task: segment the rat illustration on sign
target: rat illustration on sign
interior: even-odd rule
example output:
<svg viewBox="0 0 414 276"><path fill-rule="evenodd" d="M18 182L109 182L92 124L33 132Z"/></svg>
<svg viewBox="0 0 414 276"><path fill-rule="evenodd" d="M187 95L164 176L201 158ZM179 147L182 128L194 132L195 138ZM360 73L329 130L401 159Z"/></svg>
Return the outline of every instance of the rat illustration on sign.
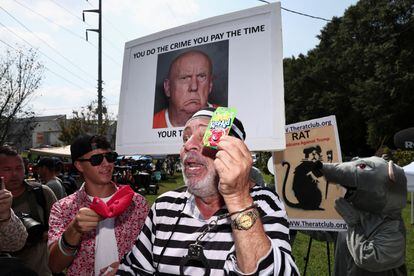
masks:
<svg viewBox="0 0 414 276"><path fill-rule="evenodd" d="M322 200L322 193L318 186L319 182L318 178L322 176L322 173L315 167L315 161L322 161L322 148L317 144L316 146L308 147L303 150L304 158L296 168L295 167L292 188L294 194L298 202L294 203L287 198L286 191L286 186L291 166L289 162L285 161L282 162L282 166L286 166L287 168L283 182L282 193L285 204L290 207L307 210L325 210L320 207ZM332 150L327 151L328 161L332 161ZM327 198L327 191L325 196Z"/></svg>

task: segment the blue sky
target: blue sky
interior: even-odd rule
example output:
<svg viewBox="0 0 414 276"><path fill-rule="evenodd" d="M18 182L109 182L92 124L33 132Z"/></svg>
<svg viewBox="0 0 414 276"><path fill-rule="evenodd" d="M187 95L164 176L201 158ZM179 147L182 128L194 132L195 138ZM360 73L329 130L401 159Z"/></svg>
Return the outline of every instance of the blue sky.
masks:
<svg viewBox="0 0 414 276"><path fill-rule="evenodd" d="M98 0L2 0L0 4L0 55L3 56L7 48L4 42L14 47L23 46L27 48L34 47L39 50L39 57L47 69L41 86L29 103L38 116L64 114L71 115L72 110L78 110L97 98L97 56L98 34L89 31L89 43L85 39L85 29L93 29L98 27L98 16L93 13L85 14L86 23L82 21L82 10L98 8ZM117 114L120 88L124 42L163 30L207 18L265 4L259 1L245 0L102 0L103 14L103 74L104 86L103 95L111 114L115 118ZM316 37L327 22L295 14L282 10L283 57L296 56L301 53L305 54L319 43ZM334 16L342 16L346 9L358 1L352 0L281 0L282 7L303 13L328 19Z"/></svg>

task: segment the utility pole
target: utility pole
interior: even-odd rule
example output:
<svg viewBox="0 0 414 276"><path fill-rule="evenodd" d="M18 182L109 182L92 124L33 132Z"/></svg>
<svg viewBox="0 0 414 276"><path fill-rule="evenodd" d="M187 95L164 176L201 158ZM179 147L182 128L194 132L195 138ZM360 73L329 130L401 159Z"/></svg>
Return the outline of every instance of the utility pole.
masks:
<svg viewBox="0 0 414 276"><path fill-rule="evenodd" d="M85 21L85 12L91 12L98 13L99 17L98 29L86 29L86 39L88 42L88 31L98 32L98 111L97 109L98 115L98 132L101 133L102 129L102 109L103 111L102 104L102 4L101 0L99 0L99 9L83 10L82 17L83 15L83 21Z"/></svg>

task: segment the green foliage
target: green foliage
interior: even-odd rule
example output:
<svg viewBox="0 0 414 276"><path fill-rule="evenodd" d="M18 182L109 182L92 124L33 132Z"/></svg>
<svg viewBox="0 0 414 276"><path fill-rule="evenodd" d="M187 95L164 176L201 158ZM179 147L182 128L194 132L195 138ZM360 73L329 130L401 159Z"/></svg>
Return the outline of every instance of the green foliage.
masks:
<svg viewBox="0 0 414 276"><path fill-rule="evenodd" d="M177 189L178 188L184 185L184 184L181 173L175 173L172 177L170 176L165 180L160 182L159 185L159 190L157 195L146 195L145 197L147 200L150 207L154 202L157 197L162 194L168 191Z"/></svg>
<svg viewBox="0 0 414 276"><path fill-rule="evenodd" d="M398 165L402 167L407 165L414 161L414 151L412 150L403 150L401 149L393 150L385 146L384 146L377 151L375 155L377 156L381 156L384 154L388 155L388 158Z"/></svg>
<svg viewBox="0 0 414 276"><path fill-rule="evenodd" d="M411 1L361 0L355 6L351 6L341 18L334 18L321 30L319 45L305 56L293 57L284 60L286 115L288 124L334 114L337 118L342 151L350 156L366 156L371 154L384 145L392 145L392 135L400 130L414 125L414 110L412 106L414 99L414 51L414 7Z"/></svg>
<svg viewBox="0 0 414 276"><path fill-rule="evenodd" d="M400 166L405 166L409 164L414 161L414 151L412 151L397 149L399 150L393 151L392 156L392 160Z"/></svg>
<svg viewBox="0 0 414 276"><path fill-rule="evenodd" d="M414 275L414 224L411 224L410 217L411 217L410 208L411 201L409 201L403 211L402 216L405 223L406 231L407 235L406 236L406 262L408 275Z"/></svg>
<svg viewBox="0 0 414 276"><path fill-rule="evenodd" d="M256 154L257 158L256 163L253 165L256 167L262 172L264 172L268 173L267 164L268 161L271 156L271 152L257 152Z"/></svg>
<svg viewBox="0 0 414 276"><path fill-rule="evenodd" d="M327 243L313 239L312 242L309 255L308 263L306 271L306 275L329 275L328 270L328 264ZM292 253L295 259L295 262L300 272L300 275L304 275L304 270L306 261L305 259L308 249L310 236L298 231L292 248ZM334 247L333 243L329 243L329 251L331 271L331 275L333 275L334 259Z"/></svg>

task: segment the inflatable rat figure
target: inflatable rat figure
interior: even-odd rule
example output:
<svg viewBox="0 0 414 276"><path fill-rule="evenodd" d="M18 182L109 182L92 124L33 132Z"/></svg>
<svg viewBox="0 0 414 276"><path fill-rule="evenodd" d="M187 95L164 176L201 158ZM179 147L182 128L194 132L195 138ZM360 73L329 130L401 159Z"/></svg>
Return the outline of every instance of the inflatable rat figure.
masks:
<svg viewBox="0 0 414 276"><path fill-rule="evenodd" d="M407 194L407 181L402 168L379 157L374 156L367 158L360 158L339 164L325 163L319 163L321 170L327 181L339 184L348 190L343 198L335 200L335 208L348 225L348 231L339 233L335 255L335 276L346 275L407 275L405 263L406 240L405 229L401 213L406 204Z"/></svg>

